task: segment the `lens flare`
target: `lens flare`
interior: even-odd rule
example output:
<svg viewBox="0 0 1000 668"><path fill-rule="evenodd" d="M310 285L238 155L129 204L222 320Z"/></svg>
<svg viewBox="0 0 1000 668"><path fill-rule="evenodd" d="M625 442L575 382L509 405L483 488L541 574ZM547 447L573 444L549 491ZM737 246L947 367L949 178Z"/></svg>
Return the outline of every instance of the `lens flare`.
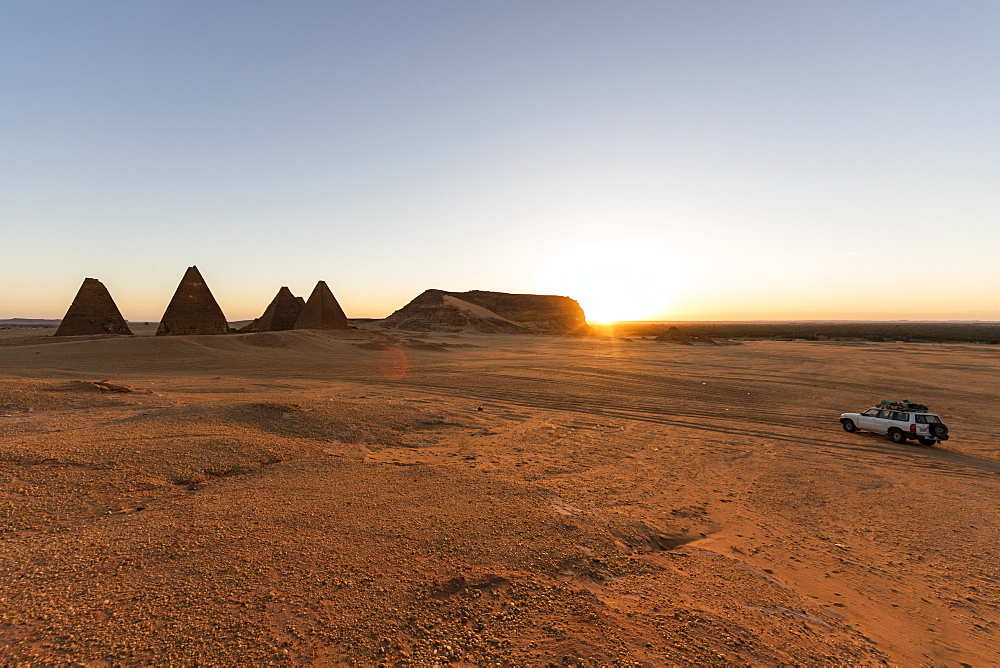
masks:
<svg viewBox="0 0 1000 668"><path fill-rule="evenodd" d="M400 380L405 377L409 367L409 360L404 350L398 346L391 346L383 351L379 358L379 367L383 377L389 380Z"/></svg>

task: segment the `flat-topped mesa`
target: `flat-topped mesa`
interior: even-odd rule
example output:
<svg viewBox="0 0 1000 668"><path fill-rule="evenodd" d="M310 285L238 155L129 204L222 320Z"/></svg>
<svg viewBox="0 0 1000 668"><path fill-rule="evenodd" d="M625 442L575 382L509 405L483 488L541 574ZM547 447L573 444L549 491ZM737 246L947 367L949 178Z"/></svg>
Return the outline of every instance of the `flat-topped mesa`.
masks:
<svg viewBox="0 0 1000 668"><path fill-rule="evenodd" d="M348 329L347 318L343 310L325 282L321 280L316 285L298 316L293 329L314 329L325 330Z"/></svg>
<svg viewBox="0 0 1000 668"><path fill-rule="evenodd" d="M107 289L97 278L85 278L77 294L53 336L70 336L104 334L129 335L133 334Z"/></svg>
<svg viewBox="0 0 1000 668"><path fill-rule="evenodd" d="M581 334L590 332L583 310L576 301L568 297L550 295L518 294L484 291L452 292L433 289L426 291L381 322L380 327L421 331L471 331L485 333L540 333Z"/></svg>
<svg viewBox="0 0 1000 668"><path fill-rule="evenodd" d="M584 311L576 300L565 296L529 294L516 294L475 290L462 293L450 293L457 298L487 308L500 316L516 322L534 331L560 333L577 333L589 331Z"/></svg>
<svg viewBox="0 0 1000 668"><path fill-rule="evenodd" d="M306 301L301 297L295 297L288 287L282 286L278 292L261 316L239 330L241 332L256 332L279 331L294 329L297 319L304 307Z"/></svg>
<svg viewBox="0 0 1000 668"><path fill-rule="evenodd" d="M225 334L231 332L224 314L195 265L188 268L166 310L160 322L156 335L186 335Z"/></svg>

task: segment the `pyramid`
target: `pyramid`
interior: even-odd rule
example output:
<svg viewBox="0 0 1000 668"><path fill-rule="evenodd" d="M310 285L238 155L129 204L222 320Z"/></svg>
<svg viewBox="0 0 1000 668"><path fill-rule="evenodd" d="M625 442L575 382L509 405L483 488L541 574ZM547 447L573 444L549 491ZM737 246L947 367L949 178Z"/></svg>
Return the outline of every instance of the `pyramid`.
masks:
<svg viewBox="0 0 1000 668"><path fill-rule="evenodd" d="M316 285L295 323L294 329L347 329L348 327L346 315L325 282L321 280Z"/></svg>
<svg viewBox="0 0 1000 668"><path fill-rule="evenodd" d="M86 278L56 331L55 336L68 336L102 334L110 334L133 335L107 289L98 279Z"/></svg>
<svg viewBox="0 0 1000 668"><path fill-rule="evenodd" d="M223 334L229 333L230 329L223 313L197 268L193 266L188 268L166 310L160 322L156 335Z"/></svg>
<svg viewBox="0 0 1000 668"><path fill-rule="evenodd" d="M282 287L261 316L246 326L240 329L241 332L259 332L289 330L294 328L297 319L305 304L303 298L294 296L288 287Z"/></svg>

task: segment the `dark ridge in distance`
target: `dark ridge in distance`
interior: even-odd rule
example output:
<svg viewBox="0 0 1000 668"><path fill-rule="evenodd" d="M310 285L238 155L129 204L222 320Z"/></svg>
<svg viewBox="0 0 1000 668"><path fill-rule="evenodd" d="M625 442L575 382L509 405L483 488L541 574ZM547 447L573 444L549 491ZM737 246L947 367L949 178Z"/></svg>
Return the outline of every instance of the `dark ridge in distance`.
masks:
<svg viewBox="0 0 1000 668"><path fill-rule="evenodd" d="M655 337L670 327L676 327L681 333L690 337L704 337L723 339L763 340L852 341L932 343L970 343L1000 345L1000 323L993 322L841 321L756 322L636 322L619 322L611 326L615 334L620 336Z"/></svg>

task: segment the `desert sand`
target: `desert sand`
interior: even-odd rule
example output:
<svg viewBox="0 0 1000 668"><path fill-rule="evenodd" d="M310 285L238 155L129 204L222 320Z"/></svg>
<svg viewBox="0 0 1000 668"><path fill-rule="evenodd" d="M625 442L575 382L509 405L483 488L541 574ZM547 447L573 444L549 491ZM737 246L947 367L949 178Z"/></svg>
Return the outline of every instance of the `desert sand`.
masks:
<svg viewBox="0 0 1000 668"><path fill-rule="evenodd" d="M974 345L772 342L709 346L553 336L290 331L224 336L150 337L154 325L132 337L40 338L53 330L0 332L0 656L5 664L548 665L995 665L1000 662L1000 349ZM843 433L836 419L883 398L925 402L949 423L953 439L937 447L893 444L882 436ZM102 391L93 380L130 387L132 392Z"/></svg>

